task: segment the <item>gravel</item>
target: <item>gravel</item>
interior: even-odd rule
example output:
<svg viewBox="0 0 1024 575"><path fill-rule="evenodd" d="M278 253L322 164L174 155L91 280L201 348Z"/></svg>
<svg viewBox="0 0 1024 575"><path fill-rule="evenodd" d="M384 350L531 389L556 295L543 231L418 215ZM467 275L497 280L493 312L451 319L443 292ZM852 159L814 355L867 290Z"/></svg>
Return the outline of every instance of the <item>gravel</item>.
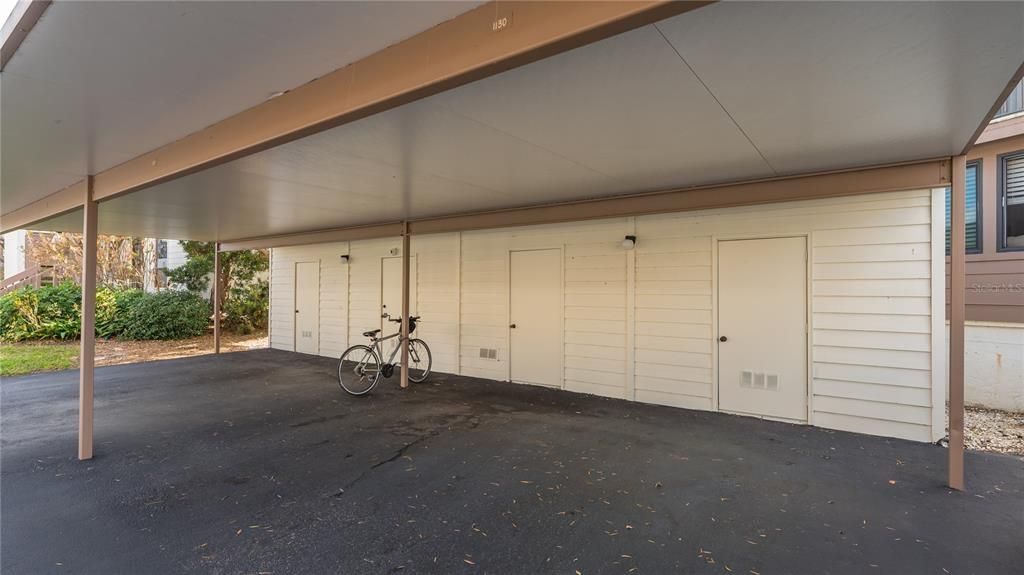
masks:
<svg viewBox="0 0 1024 575"><path fill-rule="evenodd" d="M1024 455L1024 413L1015 413L967 406L965 418L965 443L967 448L976 450L1020 455Z"/></svg>

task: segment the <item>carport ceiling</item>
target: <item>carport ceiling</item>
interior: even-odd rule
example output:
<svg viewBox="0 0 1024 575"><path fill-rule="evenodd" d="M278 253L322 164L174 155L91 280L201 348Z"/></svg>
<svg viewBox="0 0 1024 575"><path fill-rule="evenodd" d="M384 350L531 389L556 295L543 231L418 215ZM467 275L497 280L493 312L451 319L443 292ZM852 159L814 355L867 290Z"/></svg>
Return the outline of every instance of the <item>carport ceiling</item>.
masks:
<svg viewBox="0 0 1024 575"><path fill-rule="evenodd" d="M49 6L2 72L3 211L19 208L33 200L189 134L260 103L275 94L299 86L474 8L483 2L418 1L406 2L339 2L205 1L197 2L149 2L59 1Z"/></svg>
<svg viewBox="0 0 1024 575"><path fill-rule="evenodd" d="M205 171L102 203L100 211L100 233L222 240L380 222L939 157L959 154L1024 60L1024 3L719 3L651 25ZM34 227L80 230L80 218L72 214Z"/></svg>

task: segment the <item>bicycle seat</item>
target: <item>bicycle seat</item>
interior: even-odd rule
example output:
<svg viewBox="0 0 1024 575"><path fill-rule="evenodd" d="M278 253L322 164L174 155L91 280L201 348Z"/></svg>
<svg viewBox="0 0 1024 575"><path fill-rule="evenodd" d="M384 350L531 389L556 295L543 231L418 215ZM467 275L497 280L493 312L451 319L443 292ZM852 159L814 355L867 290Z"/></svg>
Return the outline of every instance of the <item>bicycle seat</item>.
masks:
<svg viewBox="0 0 1024 575"><path fill-rule="evenodd" d="M379 333L382 329L374 329L376 330L367 331L362 333L363 336L368 337L372 337Z"/></svg>

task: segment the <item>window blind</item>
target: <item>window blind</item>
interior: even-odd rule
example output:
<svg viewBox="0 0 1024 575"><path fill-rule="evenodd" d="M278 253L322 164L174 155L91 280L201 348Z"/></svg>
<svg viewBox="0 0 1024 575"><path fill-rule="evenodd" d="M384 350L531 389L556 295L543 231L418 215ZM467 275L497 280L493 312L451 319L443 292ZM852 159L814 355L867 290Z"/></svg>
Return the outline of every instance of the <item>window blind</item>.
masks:
<svg viewBox="0 0 1024 575"><path fill-rule="evenodd" d="M1024 154L1006 158L1004 166L1005 171L1004 176L1004 192L1005 204L1008 206L1024 204Z"/></svg>
<svg viewBox="0 0 1024 575"><path fill-rule="evenodd" d="M967 252L975 252L979 251L980 226L978 220L978 177L979 167L977 163L969 163L966 168L965 189L965 244ZM951 235L951 190L947 187L945 197L945 243L946 255L950 255ZM1024 175L1024 163L1022 163L1022 175Z"/></svg>

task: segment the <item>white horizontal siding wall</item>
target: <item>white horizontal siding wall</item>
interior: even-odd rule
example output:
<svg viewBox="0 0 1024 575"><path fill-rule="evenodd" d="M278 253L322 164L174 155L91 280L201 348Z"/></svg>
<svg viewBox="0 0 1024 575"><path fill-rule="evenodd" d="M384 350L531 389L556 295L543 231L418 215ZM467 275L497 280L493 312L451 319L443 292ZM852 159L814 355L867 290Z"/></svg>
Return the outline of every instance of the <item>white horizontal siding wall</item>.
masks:
<svg viewBox="0 0 1024 575"><path fill-rule="evenodd" d="M338 358L349 345L367 342L362 332L381 327L381 260L400 248L401 242L397 239L389 239L276 248L272 256L270 328L271 347L291 351L294 347L294 300L295 262L320 261L320 355ZM412 244L413 253L417 255L417 311L423 318L415 335L427 341L432 349L435 371L457 372L458 312L458 234L441 235L416 237ZM350 262L344 265L339 258L344 254L350 255Z"/></svg>
<svg viewBox="0 0 1024 575"><path fill-rule="evenodd" d="M932 356L932 193L927 190L643 217L637 218L637 400L711 409L715 401L714 359L715 318L710 307L714 281L714 242L720 239L798 235L808 235L811 261L811 390L809 422L824 427L928 441L937 437L933 429Z"/></svg>
<svg viewBox="0 0 1024 575"><path fill-rule="evenodd" d="M809 238L809 423L825 427L926 441L937 439L943 432L943 391L932 383L943 380L945 356L941 333L942 278L932 275L933 258L941 264L942 220L942 195L925 190L716 210L417 237L412 242L417 261L418 312L424 319L418 334L432 346L436 370L498 380L509 379L508 350L509 251L552 248L562 249L564 270L563 384L568 390L697 409L717 409L715 282L717 241L724 239L801 235ZM362 331L380 325L380 259L401 244L397 239L353 242L348 270L349 341L356 343ZM274 251L272 346L290 350L293 317L277 310L292 310L294 262L314 246ZM634 252L621 249L622 236L634 234L638 237ZM480 348L497 350L497 359L481 358ZM340 248L335 246L328 256L336 261ZM284 281L275 276L279 268L289 275ZM335 281L322 272L322 284Z"/></svg>
<svg viewBox="0 0 1024 575"><path fill-rule="evenodd" d="M270 348L294 351L295 268L297 262L320 262L320 280L319 355L337 357L348 347L348 266L341 263L340 256L349 252L348 243L333 243L280 248L273 250L271 262L270 289Z"/></svg>
<svg viewBox="0 0 1024 575"><path fill-rule="evenodd" d="M564 275L564 340L563 377L565 389L620 398L625 397L626 361L626 254L618 245L627 231L628 220L622 219L471 232L462 234L462 309L461 366L463 374L507 381L509 374L508 351L509 252L519 250L546 249L562 249ZM480 358L480 348L498 349L497 359Z"/></svg>
<svg viewBox="0 0 1024 575"><path fill-rule="evenodd" d="M437 372L458 373L459 365L459 260L460 240L459 233L422 236L414 236L411 240L411 249L417 260L416 273L417 314L422 318L413 336L424 340L431 349L433 364L432 369Z"/></svg>
<svg viewBox="0 0 1024 575"><path fill-rule="evenodd" d="M350 242L349 285L349 341L353 344L364 344L368 342L367 337L361 336L363 332L381 327L381 295L381 259L392 256L391 250L400 250L401 242L400 238Z"/></svg>

